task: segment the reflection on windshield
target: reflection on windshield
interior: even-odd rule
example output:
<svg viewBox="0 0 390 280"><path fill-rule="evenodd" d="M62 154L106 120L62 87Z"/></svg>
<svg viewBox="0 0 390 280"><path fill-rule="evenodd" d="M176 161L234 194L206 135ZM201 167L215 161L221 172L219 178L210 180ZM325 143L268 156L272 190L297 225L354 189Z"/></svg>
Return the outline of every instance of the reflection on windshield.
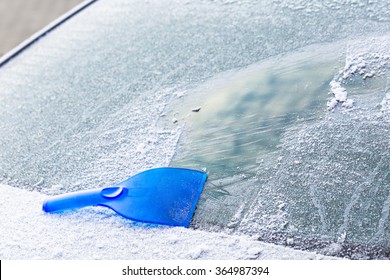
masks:
<svg viewBox="0 0 390 280"><path fill-rule="evenodd" d="M209 179L194 220L194 225L201 226L235 227L239 223L258 193L261 186L257 173L266 173L266 170L259 170L259 164L270 159L266 157L276 157L283 133L289 128L301 123L309 123L324 116L326 111L325 107L329 85L334 75L334 67L339 65L338 59L341 55L335 47L330 51L324 47L325 50L313 52L312 48L305 52L276 58L234 73L215 79L193 93L189 93L178 100L170 110L172 115L166 116L166 121L176 119L179 125L184 123L185 127L172 165L193 168L207 168ZM200 107L199 112L191 112L192 107Z"/></svg>
<svg viewBox="0 0 390 280"><path fill-rule="evenodd" d="M334 67L338 66L341 53L330 55L324 52L325 45L322 52L313 53L313 49L308 50L304 53L278 57L236 72L227 74L209 82L202 87L184 97L179 99L167 119L176 119L180 125L185 120L186 130L182 137L183 141L182 148L174 160L177 165L207 166L212 177L214 167L229 176L238 168L250 169L248 165L257 166L258 155L275 151L280 142L281 135L287 127L298 122L306 122L324 115L325 111L324 104L328 98L329 84L334 75ZM200 108L199 112L191 112L194 107Z"/></svg>

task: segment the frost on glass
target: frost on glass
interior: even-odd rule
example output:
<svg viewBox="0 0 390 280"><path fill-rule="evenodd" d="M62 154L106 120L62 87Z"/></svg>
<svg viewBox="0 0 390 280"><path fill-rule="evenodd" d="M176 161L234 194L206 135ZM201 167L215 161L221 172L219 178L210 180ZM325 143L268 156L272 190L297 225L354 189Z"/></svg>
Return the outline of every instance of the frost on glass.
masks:
<svg viewBox="0 0 390 280"><path fill-rule="evenodd" d="M230 75L221 79L226 81L222 87L219 81L213 81L214 87L204 89L201 101L189 98L192 103L201 106L202 111L185 116L188 127L184 133L174 163L178 165L184 164L206 166L210 173L210 179L193 221L193 227L221 229L253 235L264 241L270 241L303 249L317 248L319 252L356 258L377 257L386 257L389 251L390 171L390 143L389 100L387 71L390 61L388 48L389 37L371 38L369 46L362 46L356 41L330 46L322 45L320 51L313 48L270 60L234 76ZM345 65L339 65L339 55L345 56ZM345 54L339 51L345 48Z"/></svg>
<svg viewBox="0 0 390 280"><path fill-rule="evenodd" d="M389 115L389 54L390 14L387 1L344 0L310 1L206 1L149 1L101 0L40 40L0 70L0 182L48 194L111 185L147 168L168 165L207 169L210 177L192 223L192 227L251 235L261 240L353 258L386 257L389 251Z"/></svg>

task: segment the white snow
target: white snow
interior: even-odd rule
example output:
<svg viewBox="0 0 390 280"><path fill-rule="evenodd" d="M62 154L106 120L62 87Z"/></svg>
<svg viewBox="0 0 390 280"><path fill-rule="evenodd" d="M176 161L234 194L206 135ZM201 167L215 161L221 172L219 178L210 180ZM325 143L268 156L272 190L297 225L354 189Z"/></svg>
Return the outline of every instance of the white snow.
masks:
<svg viewBox="0 0 390 280"><path fill-rule="evenodd" d="M348 98L348 93L346 89L342 86L340 82L334 80L330 82L330 90L329 94L332 94L334 97L329 101L327 103L328 110L333 110L339 103L342 104L342 107L347 109L351 109L353 106L354 102L353 100Z"/></svg>
<svg viewBox="0 0 390 280"><path fill-rule="evenodd" d="M333 98L327 102L327 106L328 110L332 110L337 106L338 102L336 99L337 98Z"/></svg>
<svg viewBox="0 0 390 280"><path fill-rule="evenodd" d="M340 77L345 80L350 78L354 75L358 74L363 78L361 79L371 78L375 76L381 76L386 73L386 69L390 63L390 57L388 45L389 40L389 36L382 36L380 37L365 38L364 41L358 40L349 42L345 66Z"/></svg>
<svg viewBox="0 0 390 280"><path fill-rule="evenodd" d="M350 99L347 99L346 101L342 103L342 107L347 108L345 109L349 109L353 108L354 100Z"/></svg>
<svg viewBox="0 0 390 280"><path fill-rule="evenodd" d="M338 76L330 82L330 90L329 94L334 95L327 103L328 110L334 110L339 103L345 109L352 109L354 105L354 101L348 98L348 93L344 86L351 79L357 76L364 80L378 76L379 77L383 76L387 71L387 69L390 64L390 55L388 45L390 39L389 36L383 36L379 37L365 38L363 42L360 40L354 40L349 42L346 57L345 65L343 70L339 72Z"/></svg>
<svg viewBox="0 0 390 280"><path fill-rule="evenodd" d="M0 184L0 225L0 259L7 259L324 259L329 257L310 252L304 252L254 240L247 236L230 235L176 227L153 226L136 223L126 219L103 207L92 207L64 212L60 214L46 214L41 209L41 204L47 196L37 192L32 192Z"/></svg>
<svg viewBox="0 0 390 280"><path fill-rule="evenodd" d="M345 102L347 99L347 94L348 96L346 89L343 87L342 87L340 83L335 81L332 81L330 82L331 92L334 94L336 101L341 102Z"/></svg>

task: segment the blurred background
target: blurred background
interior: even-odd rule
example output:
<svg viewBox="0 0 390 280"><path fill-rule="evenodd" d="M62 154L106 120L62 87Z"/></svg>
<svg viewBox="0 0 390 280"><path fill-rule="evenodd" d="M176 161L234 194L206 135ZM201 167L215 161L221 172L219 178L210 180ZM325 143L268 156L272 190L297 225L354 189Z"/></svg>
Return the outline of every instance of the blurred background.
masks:
<svg viewBox="0 0 390 280"><path fill-rule="evenodd" d="M80 3L84 0L0 0L0 57L48 24Z"/></svg>

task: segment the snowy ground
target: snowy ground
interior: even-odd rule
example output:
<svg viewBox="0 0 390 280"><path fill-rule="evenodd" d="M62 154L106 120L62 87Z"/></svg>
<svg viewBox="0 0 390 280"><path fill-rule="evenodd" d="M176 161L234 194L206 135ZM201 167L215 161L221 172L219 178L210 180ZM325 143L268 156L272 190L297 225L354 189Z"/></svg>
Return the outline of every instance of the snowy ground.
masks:
<svg viewBox="0 0 390 280"><path fill-rule="evenodd" d="M213 233L183 228L161 227L148 227L134 223L117 215L113 211L100 207L91 207L74 211L70 211L60 214L46 214L41 209L41 205L46 196L42 194L19 189L4 185L0 185L0 214L0 222L2 226L2 233L0 237L0 259L7 259L330 259L327 257L309 252L304 252L256 241L246 236L233 236L221 233Z"/></svg>

